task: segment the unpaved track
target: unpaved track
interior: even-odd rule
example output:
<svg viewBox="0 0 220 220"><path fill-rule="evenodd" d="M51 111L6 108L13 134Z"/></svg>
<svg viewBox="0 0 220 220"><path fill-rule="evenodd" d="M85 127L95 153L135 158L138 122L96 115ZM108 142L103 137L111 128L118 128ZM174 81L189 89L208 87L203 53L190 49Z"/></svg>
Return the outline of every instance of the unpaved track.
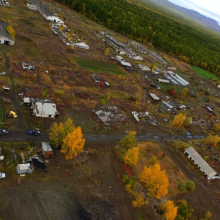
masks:
<svg viewBox="0 0 220 220"><path fill-rule="evenodd" d="M9 57L5 54L4 53L5 58L6 68L7 73L10 80L11 85L10 86L10 92L5 93L4 96L6 98L10 99L12 101L14 108L15 111L18 117L17 118L17 123L16 127L19 131L26 132L27 132L27 128L25 120L21 111L20 106L16 97L18 97L18 94L16 94L14 83L13 77L11 72L10 69L10 61Z"/></svg>

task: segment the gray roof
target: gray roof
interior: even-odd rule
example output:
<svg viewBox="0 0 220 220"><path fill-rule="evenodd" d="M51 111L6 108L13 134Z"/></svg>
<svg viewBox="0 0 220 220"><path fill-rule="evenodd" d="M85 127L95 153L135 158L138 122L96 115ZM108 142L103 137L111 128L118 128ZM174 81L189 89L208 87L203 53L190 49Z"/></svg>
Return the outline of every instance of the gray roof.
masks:
<svg viewBox="0 0 220 220"><path fill-rule="evenodd" d="M1 35L10 39L11 41L12 39L10 35L7 31L6 28L9 24L5 22L4 23L1 19L0 22L0 37Z"/></svg>
<svg viewBox="0 0 220 220"><path fill-rule="evenodd" d="M31 4L37 6L48 18L48 16L52 16L53 14L50 10L48 6L37 0L28 0L28 4Z"/></svg>
<svg viewBox="0 0 220 220"><path fill-rule="evenodd" d="M200 170L206 175L208 180L213 178L213 177L217 175L217 174L210 166L200 155L193 147L188 147L190 148L185 149L184 153L187 153L188 155L188 159L189 157L192 161L193 159L194 164L196 164L198 166L199 170Z"/></svg>

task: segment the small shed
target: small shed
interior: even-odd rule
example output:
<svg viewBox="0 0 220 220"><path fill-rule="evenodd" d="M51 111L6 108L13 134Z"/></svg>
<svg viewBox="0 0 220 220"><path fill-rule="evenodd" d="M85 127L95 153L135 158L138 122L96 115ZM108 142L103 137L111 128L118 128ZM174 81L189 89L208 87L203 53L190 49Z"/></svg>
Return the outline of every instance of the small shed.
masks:
<svg viewBox="0 0 220 220"><path fill-rule="evenodd" d="M29 163L25 164L18 164L16 169L16 173L20 175L21 174L25 174L30 173L31 175L32 171L33 173L34 167Z"/></svg>
<svg viewBox="0 0 220 220"><path fill-rule="evenodd" d="M50 144L48 143L50 142L43 142L41 143L42 147L42 153L45 158L51 158L53 155L53 150Z"/></svg>

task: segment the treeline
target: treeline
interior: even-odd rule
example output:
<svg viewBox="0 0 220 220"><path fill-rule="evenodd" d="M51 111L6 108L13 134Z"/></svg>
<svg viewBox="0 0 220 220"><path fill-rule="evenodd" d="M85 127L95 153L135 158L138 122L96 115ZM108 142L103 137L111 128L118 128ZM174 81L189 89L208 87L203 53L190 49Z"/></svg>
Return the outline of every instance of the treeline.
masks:
<svg viewBox="0 0 220 220"><path fill-rule="evenodd" d="M90 19L113 30L140 42L147 44L152 47L154 47L170 55L178 58L186 62L200 67L214 73L220 77L220 40L216 39L210 35L201 32L189 26L149 9L144 6L125 0L57 0L68 5L68 6L84 15Z"/></svg>

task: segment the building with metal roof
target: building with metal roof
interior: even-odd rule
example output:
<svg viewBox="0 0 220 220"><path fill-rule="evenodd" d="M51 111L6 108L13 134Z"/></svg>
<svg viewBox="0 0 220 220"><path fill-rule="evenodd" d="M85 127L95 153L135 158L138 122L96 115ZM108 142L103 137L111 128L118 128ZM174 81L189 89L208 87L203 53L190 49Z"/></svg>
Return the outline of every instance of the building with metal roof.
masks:
<svg viewBox="0 0 220 220"><path fill-rule="evenodd" d="M44 16L47 20L57 23L64 24L64 22L60 19L58 17L54 16L53 11L52 13L48 5L37 0L28 0L27 5L27 6L29 9L39 11L43 17Z"/></svg>
<svg viewBox="0 0 220 220"><path fill-rule="evenodd" d="M7 32L6 28L9 24L1 20L0 21L0 44L14 45L14 41L11 37L9 33Z"/></svg>
<svg viewBox="0 0 220 220"><path fill-rule="evenodd" d="M198 168L207 178L209 180L218 175L213 169L201 156L193 147L188 147L190 148L185 149L184 154L186 154L189 159L196 165L197 165Z"/></svg>

